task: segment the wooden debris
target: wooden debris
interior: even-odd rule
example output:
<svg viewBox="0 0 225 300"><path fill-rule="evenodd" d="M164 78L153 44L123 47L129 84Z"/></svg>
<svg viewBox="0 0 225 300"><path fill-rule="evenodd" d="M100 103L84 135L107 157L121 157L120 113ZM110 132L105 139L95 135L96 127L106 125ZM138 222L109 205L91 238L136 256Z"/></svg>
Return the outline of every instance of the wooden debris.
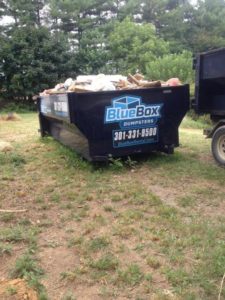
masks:
<svg viewBox="0 0 225 300"><path fill-rule="evenodd" d="M142 87L146 88L155 87L161 87L161 81L157 80L159 81L141 81L139 86Z"/></svg>
<svg viewBox="0 0 225 300"><path fill-rule="evenodd" d="M136 73L133 77L138 80L141 81L139 80L144 80L144 75L140 74L141 73Z"/></svg>
<svg viewBox="0 0 225 300"><path fill-rule="evenodd" d="M27 209L0 209L0 213L22 213L27 211Z"/></svg>
<svg viewBox="0 0 225 300"><path fill-rule="evenodd" d="M138 87L140 84L139 80L137 80L133 75L129 74L128 75L128 81L130 81L132 83L136 84Z"/></svg>

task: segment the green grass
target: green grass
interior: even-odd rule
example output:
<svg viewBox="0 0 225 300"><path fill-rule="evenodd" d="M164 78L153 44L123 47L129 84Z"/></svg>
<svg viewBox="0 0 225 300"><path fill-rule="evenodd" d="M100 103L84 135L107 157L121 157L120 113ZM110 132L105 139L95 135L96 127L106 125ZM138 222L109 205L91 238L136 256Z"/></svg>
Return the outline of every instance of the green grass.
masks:
<svg viewBox="0 0 225 300"><path fill-rule="evenodd" d="M12 246L10 244L6 243L4 243L0 242L0 257L4 255L4 254L11 255L12 253Z"/></svg>
<svg viewBox="0 0 225 300"><path fill-rule="evenodd" d="M143 280L144 276L144 275L137 264L132 264L127 267L127 268L119 270L116 278L115 284L120 284L124 285L133 286L137 285Z"/></svg>
<svg viewBox="0 0 225 300"><path fill-rule="evenodd" d="M189 118L191 117L186 116L183 120L181 126L181 128L197 129L201 129L210 128L210 126L212 126L209 122L207 118L201 117L199 117L195 119ZM207 123L206 121L207 119Z"/></svg>
<svg viewBox="0 0 225 300"><path fill-rule="evenodd" d="M47 299L44 286L41 284L40 279L43 277L44 273L43 269L38 266L38 263L36 259L29 254L25 254L23 255L17 259L14 267L11 271L10 274L12 278L22 278L26 280L30 286L34 288L39 294L39 298L44 299L42 300Z"/></svg>
<svg viewBox="0 0 225 300"><path fill-rule="evenodd" d="M1 221L6 223L10 222L14 220L14 214L12 213L3 213L0 217L0 219Z"/></svg>
<svg viewBox="0 0 225 300"><path fill-rule="evenodd" d="M100 271L105 271L114 270L118 267L119 263L118 259L112 254L111 253L107 253L99 259L94 261L91 261L90 265L91 267Z"/></svg>
<svg viewBox="0 0 225 300"><path fill-rule="evenodd" d="M156 295L156 299L168 299L166 292L170 291L175 299L200 300L217 299L220 285L224 273L225 259L224 193L225 171L214 163L210 151L210 140L205 139L202 133L202 129L209 126L203 118L194 121L187 117L182 123L180 131L180 145L172 156L154 152L146 156L121 159L112 159L109 165L94 165L86 161L74 152L49 137L41 139L37 132L38 125L36 115L27 113L22 115L22 121L5 123L0 123L0 138L12 142L13 150L7 154L0 153L0 209L15 208L27 208L26 214L0 213L0 255L4 270L12 269L12 275L26 278L38 291L40 299L46 299L46 293L41 284L43 277L48 286L55 286L51 278L57 275L63 280L62 287L68 283L68 291L62 288L60 281L57 288L60 295L66 299L75 299L77 289L83 298L88 298L93 288L105 299L117 298L150 299L151 295ZM46 259L43 260L43 250L50 266L45 274ZM53 261L59 250L62 256L57 255L57 262ZM220 299L225 297L224 287ZM52 264L57 264L57 274ZM40 255L40 260L35 259Z"/></svg>
<svg viewBox="0 0 225 300"><path fill-rule="evenodd" d="M18 242L25 242L31 244L36 242L37 234L39 231L36 227L32 227L28 228L24 226L16 225L18 226L0 228L0 241L17 243Z"/></svg>
<svg viewBox="0 0 225 300"><path fill-rule="evenodd" d="M92 239L89 243L89 247L90 251L96 251L106 248L109 244L109 240L105 237L99 237Z"/></svg>

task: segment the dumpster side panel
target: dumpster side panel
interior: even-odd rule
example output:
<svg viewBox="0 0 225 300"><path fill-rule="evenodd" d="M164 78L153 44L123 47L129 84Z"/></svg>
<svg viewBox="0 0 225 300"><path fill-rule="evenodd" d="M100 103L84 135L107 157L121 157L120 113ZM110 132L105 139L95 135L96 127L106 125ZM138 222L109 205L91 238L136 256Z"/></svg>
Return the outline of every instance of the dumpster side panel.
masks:
<svg viewBox="0 0 225 300"><path fill-rule="evenodd" d="M40 97L38 106L39 112L40 131L42 136L44 136L48 134L52 136L57 140L66 145L74 149L84 157L89 160L91 160L89 149L89 143L87 137L82 134L78 127L71 123L71 110L69 106L69 99L67 94L58 94L55 95Z"/></svg>
<svg viewBox="0 0 225 300"><path fill-rule="evenodd" d="M135 90L77 94L70 93L69 100L71 112L71 120L88 139L90 147L90 154L93 159L98 159L106 157L110 154L114 156L130 155L135 153L155 151L156 150L165 151L169 147L175 147L179 145L178 134L178 127L189 107L189 88L187 85L178 87L168 88L141 89Z"/></svg>

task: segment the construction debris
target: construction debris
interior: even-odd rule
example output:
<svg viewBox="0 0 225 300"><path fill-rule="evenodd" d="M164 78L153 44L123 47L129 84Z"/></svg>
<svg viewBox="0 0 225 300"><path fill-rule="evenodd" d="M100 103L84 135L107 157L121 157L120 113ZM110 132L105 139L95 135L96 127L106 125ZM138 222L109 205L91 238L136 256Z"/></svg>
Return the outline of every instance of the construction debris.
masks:
<svg viewBox="0 0 225 300"><path fill-rule="evenodd" d="M106 75L102 74L96 75L84 75L78 76L75 81L71 78L68 78L64 83L60 83L56 85L53 89L44 90L40 95L41 96L52 94L64 93L75 92L79 93L86 92L109 91L119 90L134 89L146 88L172 86L177 86L182 84L178 78L172 78L165 82L158 80L157 81L145 80L143 74L137 73L134 75L130 74L126 77L121 75Z"/></svg>

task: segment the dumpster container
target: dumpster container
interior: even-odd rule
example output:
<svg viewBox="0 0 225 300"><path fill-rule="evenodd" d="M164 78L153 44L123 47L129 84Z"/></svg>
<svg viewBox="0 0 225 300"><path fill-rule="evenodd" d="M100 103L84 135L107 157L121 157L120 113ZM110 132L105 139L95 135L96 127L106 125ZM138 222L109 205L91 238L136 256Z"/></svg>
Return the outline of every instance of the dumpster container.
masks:
<svg viewBox="0 0 225 300"><path fill-rule="evenodd" d="M179 146L178 128L189 107L189 85L181 85L183 86L127 90L77 93L58 94L43 96L39 98L39 109L40 131L42 136L50 135L64 144L70 146L87 159L93 161L107 161L110 156L115 157L126 156L138 153L148 153L152 151L160 151L168 153L173 153L174 147Z"/></svg>
<svg viewBox="0 0 225 300"><path fill-rule="evenodd" d="M211 145L212 153L217 163L225 167L225 67L224 69L225 61L225 48L218 49L198 54L194 61L194 66L196 71L195 82L195 98L193 103L193 107L197 114L210 114L211 119L214 125L213 128L208 129L203 132L208 138L212 138L212 143Z"/></svg>

